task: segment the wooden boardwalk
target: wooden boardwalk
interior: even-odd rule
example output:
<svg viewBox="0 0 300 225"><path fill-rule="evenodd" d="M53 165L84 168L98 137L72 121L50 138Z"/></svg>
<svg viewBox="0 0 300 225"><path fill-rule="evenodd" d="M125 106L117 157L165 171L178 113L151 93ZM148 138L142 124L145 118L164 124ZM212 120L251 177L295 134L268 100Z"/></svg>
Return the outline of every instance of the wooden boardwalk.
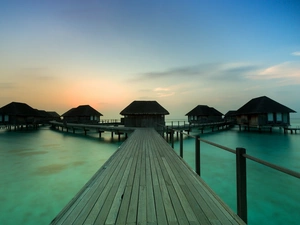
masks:
<svg viewBox="0 0 300 225"><path fill-rule="evenodd" d="M130 136L61 212L57 216L50 224L131 224L239 224L245 224L204 182L174 151L164 139L153 129L148 129L136 129Z"/></svg>

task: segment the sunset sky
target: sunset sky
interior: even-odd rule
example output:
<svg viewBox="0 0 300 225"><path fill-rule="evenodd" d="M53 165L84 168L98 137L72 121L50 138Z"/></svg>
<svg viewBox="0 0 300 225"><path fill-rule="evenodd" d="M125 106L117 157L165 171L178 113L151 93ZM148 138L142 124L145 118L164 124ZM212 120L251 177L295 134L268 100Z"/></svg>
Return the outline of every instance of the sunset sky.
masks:
<svg viewBox="0 0 300 225"><path fill-rule="evenodd" d="M236 110L254 97L267 96L297 111L292 117L300 117L300 0L184 0L64 0L1 0L0 11L0 107L13 101L26 103L35 108L51 111L56 111L61 114L78 105L88 104L103 114L105 118L120 118L119 113L134 100L156 100L171 113L168 118L185 118L185 114L198 105L210 105L225 114L229 110Z"/></svg>

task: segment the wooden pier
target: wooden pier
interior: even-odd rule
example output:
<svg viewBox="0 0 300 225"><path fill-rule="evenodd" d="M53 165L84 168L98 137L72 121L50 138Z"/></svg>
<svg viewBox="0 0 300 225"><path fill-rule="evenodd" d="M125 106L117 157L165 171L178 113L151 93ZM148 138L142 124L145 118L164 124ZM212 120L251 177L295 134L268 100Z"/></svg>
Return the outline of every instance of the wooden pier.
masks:
<svg viewBox="0 0 300 225"><path fill-rule="evenodd" d="M300 127L285 127L284 129L284 133L288 133L289 130L291 134L295 133L296 135L297 131L300 131Z"/></svg>
<svg viewBox="0 0 300 225"><path fill-rule="evenodd" d="M57 129L61 128L62 131L65 130L68 132L71 131L72 133L76 133L76 131L83 131L86 136L88 131L93 130L99 133L99 137L101 137L101 133L105 132L106 131L111 132L112 138L114 133L118 135L118 139L120 139L120 135L125 135L126 138L127 136L127 135L135 130L135 129L136 128L113 125L93 124L86 124L70 123L66 123L54 121L50 121L51 127Z"/></svg>
<svg viewBox="0 0 300 225"><path fill-rule="evenodd" d="M205 183L175 152L165 140L154 129L148 128L141 128L135 130L111 157L53 220L50 224L155 224L245 224Z"/></svg>

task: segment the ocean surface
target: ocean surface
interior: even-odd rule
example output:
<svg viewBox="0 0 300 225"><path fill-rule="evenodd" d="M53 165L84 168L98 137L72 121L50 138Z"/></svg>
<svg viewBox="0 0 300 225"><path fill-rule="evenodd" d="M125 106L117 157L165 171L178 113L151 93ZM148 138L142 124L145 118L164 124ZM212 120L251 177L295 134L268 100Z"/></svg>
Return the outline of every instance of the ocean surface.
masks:
<svg viewBox="0 0 300 225"><path fill-rule="evenodd" d="M47 127L43 127L37 130L10 132L0 129L0 224L7 225L21 224L26 225L34 225L49 224L52 220L113 153L117 150L124 140L118 141L117 136L111 138L111 133L104 133L100 139L96 133L90 133L86 136L82 134L75 134L52 130ZM299 224L300 214L300 180L251 161L247 160L248 224L252 225L271 224ZM246 148L248 154L295 171L300 172L300 131L296 134L283 134L282 130L274 129L272 133L266 132L259 133L254 131L239 131L237 127L229 130L200 134L201 138L232 148L241 147ZM201 142L201 175L204 181L236 212L235 155L231 153ZM184 141L184 159L194 169L194 139L186 137ZM300 126L300 119L292 119L291 123L293 127ZM174 150L178 152L179 144L175 137Z"/></svg>

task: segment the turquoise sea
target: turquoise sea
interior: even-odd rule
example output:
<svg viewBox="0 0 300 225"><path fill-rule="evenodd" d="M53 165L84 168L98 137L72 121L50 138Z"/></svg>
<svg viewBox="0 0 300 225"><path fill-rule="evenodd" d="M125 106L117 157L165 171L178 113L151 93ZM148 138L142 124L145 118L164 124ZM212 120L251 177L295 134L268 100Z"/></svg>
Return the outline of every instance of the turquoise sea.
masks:
<svg viewBox="0 0 300 225"><path fill-rule="evenodd" d="M116 137L112 138L110 133L103 133L102 138L98 138L98 134L75 134L52 130L47 127L43 127L38 130L11 132L0 129L0 224L9 225L21 224L28 225L48 224L71 199L121 144L124 139L119 142ZM300 198L300 180L248 160L247 165L248 211L248 224L299 224ZM246 148L248 154L295 171L300 172L300 131L296 134L285 134L279 129L272 132L255 132L239 131L237 127L229 130L200 134L202 138L231 148L242 147ZM209 185L235 212L236 210L235 155L225 151L201 142L201 176ZM184 158L193 169L194 167L194 139L186 137L184 141ZM300 119L292 119L292 126L300 126ZM176 140L174 148L178 153L179 144Z"/></svg>

